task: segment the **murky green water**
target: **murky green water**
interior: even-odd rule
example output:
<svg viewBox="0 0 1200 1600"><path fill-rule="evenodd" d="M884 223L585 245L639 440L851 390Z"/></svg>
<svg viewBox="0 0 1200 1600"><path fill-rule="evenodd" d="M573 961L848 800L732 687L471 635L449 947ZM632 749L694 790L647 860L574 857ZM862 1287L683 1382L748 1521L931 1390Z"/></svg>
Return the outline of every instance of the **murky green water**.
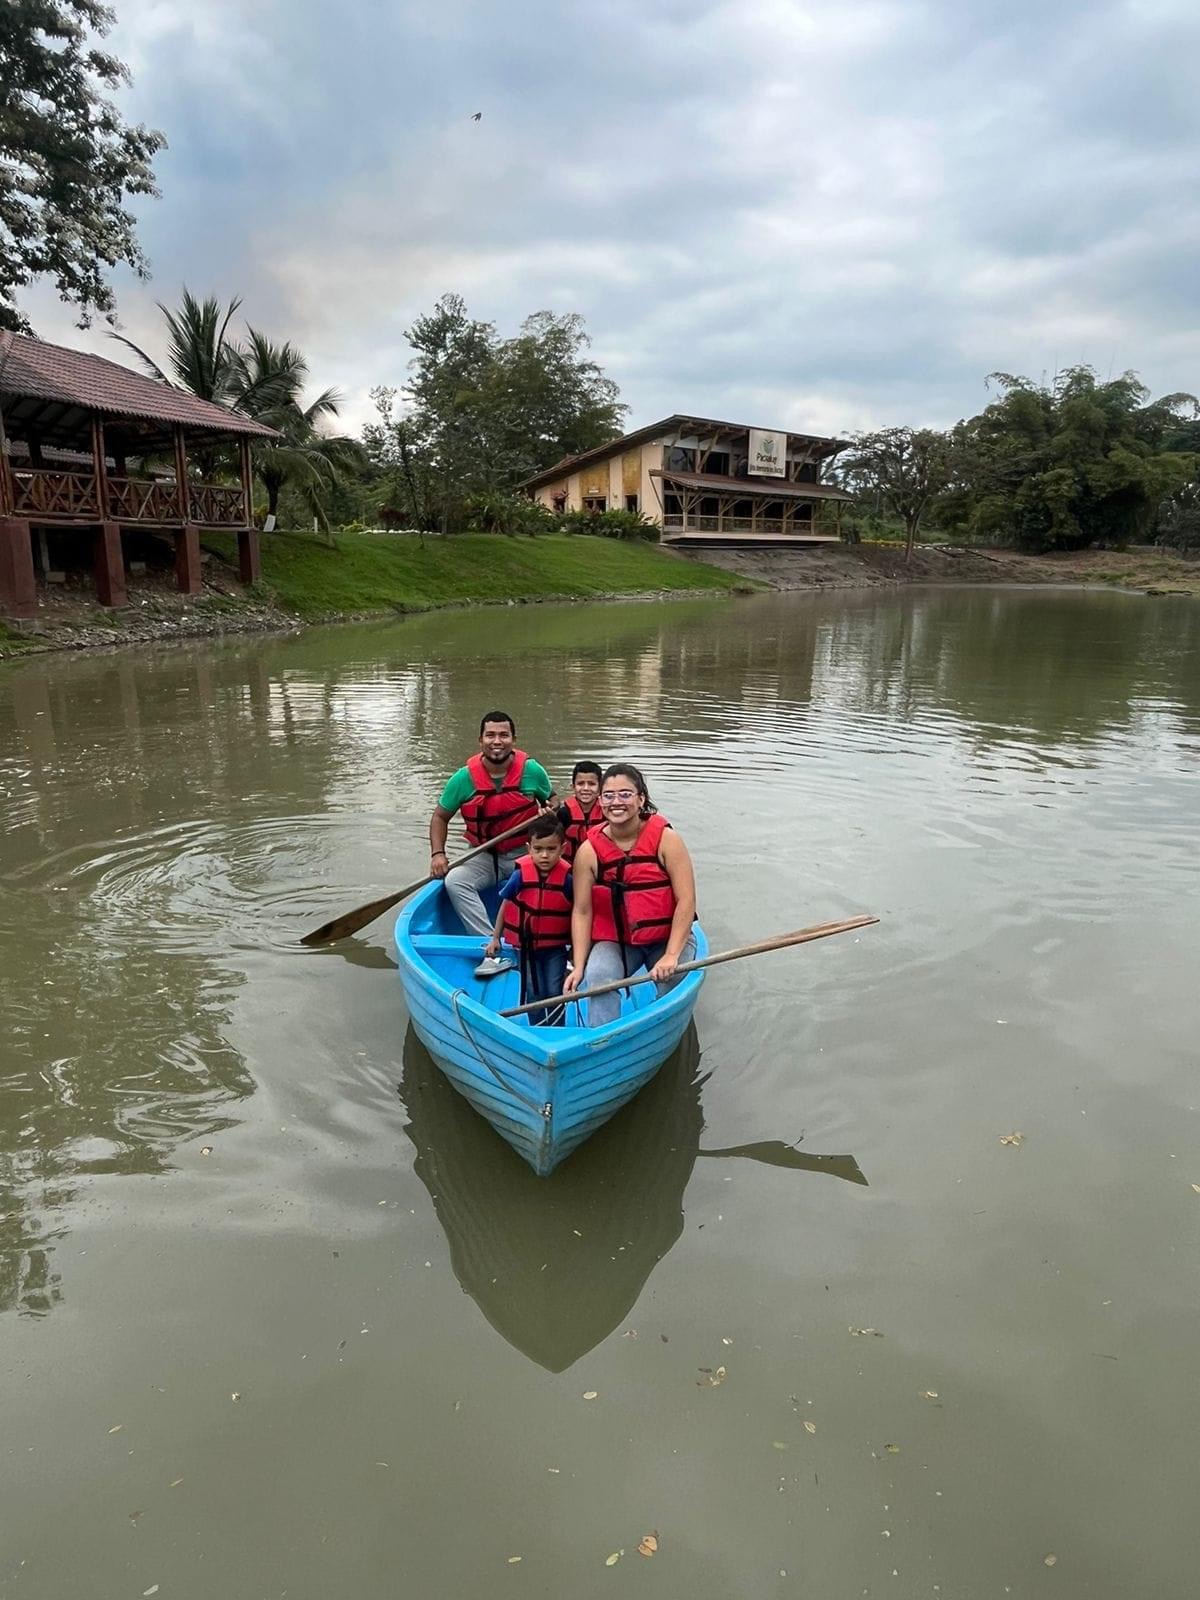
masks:
<svg viewBox="0 0 1200 1600"><path fill-rule="evenodd" d="M1197 1593L1197 1274L1200 1246L1197 1044L1200 607L1107 594L949 591L484 613L214 647L15 664L0 671L0 1007L0 1596L3 1600L602 1596L1189 1597ZM474 718L494 702L514 708L523 742L562 780L576 755L636 758L697 856L703 918L715 948L864 909L884 917L877 929L713 974L687 1046L643 1096L550 1181L537 1181L444 1085L407 1029L386 923L346 951L299 952L300 932L424 869L426 816L442 777L472 748ZM635 1547L653 1529L662 1547L649 1561Z"/></svg>

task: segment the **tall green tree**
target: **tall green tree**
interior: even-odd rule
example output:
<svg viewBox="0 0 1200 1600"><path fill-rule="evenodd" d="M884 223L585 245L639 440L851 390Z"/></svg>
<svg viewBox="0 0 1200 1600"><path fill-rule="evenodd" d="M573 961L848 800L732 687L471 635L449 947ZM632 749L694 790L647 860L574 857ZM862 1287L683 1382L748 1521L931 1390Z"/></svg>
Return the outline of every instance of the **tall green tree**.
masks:
<svg viewBox="0 0 1200 1600"><path fill-rule="evenodd" d="M1075 365L1041 386L1011 373L991 374L1000 396L980 414L957 425L951 432L951 482L936 511L940 523L978 537L1014 543L1033 550L1081 548L1098 541L1124 543L1149 536L1160 504L1195 476L1196 457L1180 446L1194 443L1195 398L1176 393L1154 401L1132 371L1102 383L1090 367Z"/></svg>
<svg viewBox="0 0 1200 1600"><path fill-rule="evenodd" d="M52 278L62 299L78 307L82 326L96 314L112 316L115 297L107 274L121 262L145 278L148 265L135 237L135 220L126 203L128 197L157 194L151 162L165 142L162 134L141 126L128 127L108 94L129 80L126 65L94 43L111 29L114 13L96 0L4 0L0 7L0 327L29 332L29 323L17 304L18 291L43 274Z"/></svg>
<svg viewBox="0 0 1200 1600"><path fill-rule="evenodd" d="M367 454L393 500L403 502L414 525L451 531L464 525L470 505L507 492L523 478L557 460L619 436L624 410L615 384L588 355L588 337L581 317L540 311L526 319L515 338L501 339L494 325L471 317L461 296L443 295L431 312L419 316L406 334L413 352L401 410L395 388L373 390L380 417L363 432Z"/></svg>
<svg viewBox="0 0 1200 1600"><path fill-rule="evenodd" d="M842 479L863 497L879 501L904 524L906 537L905 560L911 559L914 544L922 521L935 497L948 485L950 469L950 451L946 436L934 430L893 427L859 434L841 465Z"/></svg>

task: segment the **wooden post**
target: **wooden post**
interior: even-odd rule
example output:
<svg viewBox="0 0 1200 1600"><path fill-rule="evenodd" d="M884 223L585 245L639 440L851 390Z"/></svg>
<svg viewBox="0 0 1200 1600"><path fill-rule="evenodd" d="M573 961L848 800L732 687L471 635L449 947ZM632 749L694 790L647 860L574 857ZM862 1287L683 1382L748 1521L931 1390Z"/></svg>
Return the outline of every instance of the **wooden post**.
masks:
<svg viewBox="0 0 1200 1600"><path fill-rule="evenodd" d="M176 575L178 592L197 595L201 590L201 574L199 529L196 524L185 522L182 528L175 534L176 552Z"/></svg>
<svg viewBox="0 0 1200 1600"><path fill-rule="evenodd" d="M182 425L176 424L173 431L175 466L177 489L178 515L184 526L190 522L190 499L187 469L187 455L185 435Z"/></svg>
<svg viewBox="0 0 1200 1600"><path fill-rule="evenodd" d="M0 611L13 618L33 617L37 611L37 596L30 524L27 520L10 517L0 519Z"/></svg>
<svg viewBox="0 0 1200 1600"><path fill-rule="evenodd" d="M2 407L0 407L0 519L12 514L15 504L10 463L8 454Z"/></svg>
<svg viewBox="0 0 1200 1600"><path fill-rule="evenodd" d="M248 530L254 527L253 510L253 494L251 448L249 437L243 435L239 440L239 458L243 503L243 513L244 525Z"/></svg>
<svg viewBox="0 0 1200 1600"><path fill-rule="evenodd" d="M127 603L127 597L120 527L115 523L106 521L101 524L96 536L94 547L94 575L98 598L102 606L113 608L124 607Z"/></svg>
<svg viewBox="0 0 1200 1600"><path fill-rule="evenodd" d="M257 583L261 578L260 534L257 528L250 527L238 531L239 573L242 582L247 585Z"/></svg>
<svg viewBox="0 0 1200 1600"><path fill-rule="evenodd" d="M103 417L95 413L91 420L92 450L98 511L101 522L106 524L109 514L107 472ZM114 602L102 600L102 604L124 604L124 592L119 602ZM120 550L118 537L117 555L119 565Z"/></svg>

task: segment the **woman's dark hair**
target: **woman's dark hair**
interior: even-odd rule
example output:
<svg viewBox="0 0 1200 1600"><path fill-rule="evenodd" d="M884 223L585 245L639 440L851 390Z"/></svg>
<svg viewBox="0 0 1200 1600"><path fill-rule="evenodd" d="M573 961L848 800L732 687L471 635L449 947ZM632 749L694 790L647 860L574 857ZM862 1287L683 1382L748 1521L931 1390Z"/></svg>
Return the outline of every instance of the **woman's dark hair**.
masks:
<svg viewBox="0 0 1200 1600"><path fill-rule="evenodd" d="M588 760L583 760L576 763L572 770L571 777L572 785L579 776L590 774L595 776L598 782L602 780L602 770L598 763Z"/></svg>
<svg viewBox="0 0 1200 1600"><path fill-rule="evenodd" d="M616 763L609 766L603 773L601 779L601 788L610 779L616 777L624 777L632 783L642 798L642 802L639 808L639 815L644 821L658 810L650 796L645 778L637 767L627 763Z"/></svg>
<svg viewBox="0 0 1200 1600"><path fill-rule="evenodd" d="M560 839L565 838L565 828L555 813L544 813L538 815L530 825L528 837L532 839L556 836Z"/></svg>
<svg viewBox="0 0 1200 1600"><path fill-rule="evenodd" d="M485 727L488 723L507 722L514 737L516 733L515 722L510 714L502 710L493 710L484 714L480 721L479 736L482 737Z"/></svg>

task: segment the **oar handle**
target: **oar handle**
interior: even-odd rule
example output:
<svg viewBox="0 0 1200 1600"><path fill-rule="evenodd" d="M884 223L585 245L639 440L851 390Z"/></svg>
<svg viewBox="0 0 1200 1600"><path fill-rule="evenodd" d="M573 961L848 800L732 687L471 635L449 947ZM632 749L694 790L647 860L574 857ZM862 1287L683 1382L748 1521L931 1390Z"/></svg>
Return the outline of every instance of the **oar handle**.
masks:
<svg viewBox="0 0 1200 1600"><path fill-rule="evenodd" d="M881 920L875 915L862 915L853 918L820 924L681 964L676 969L676 974L684 974L719 964L805 943L872 925ZM638 976L609 981L584 990L578 990L539 1000L501 1011L498 1015L505 1018L515 1017L568 1001L593 997L653 981L649 972Z"/></svg>
<svg viewBox="0 0 1200 1600"><path fill-rule="evenodd" d="M435 880L436 875L430 874L390 895L373 901L324 924L303 937L300 943L310 947L319 946L348 937L362 929L400 901ZM452 870L509 838L528 830L532 819L526 818L465 853L446 870Z"/></svg>

